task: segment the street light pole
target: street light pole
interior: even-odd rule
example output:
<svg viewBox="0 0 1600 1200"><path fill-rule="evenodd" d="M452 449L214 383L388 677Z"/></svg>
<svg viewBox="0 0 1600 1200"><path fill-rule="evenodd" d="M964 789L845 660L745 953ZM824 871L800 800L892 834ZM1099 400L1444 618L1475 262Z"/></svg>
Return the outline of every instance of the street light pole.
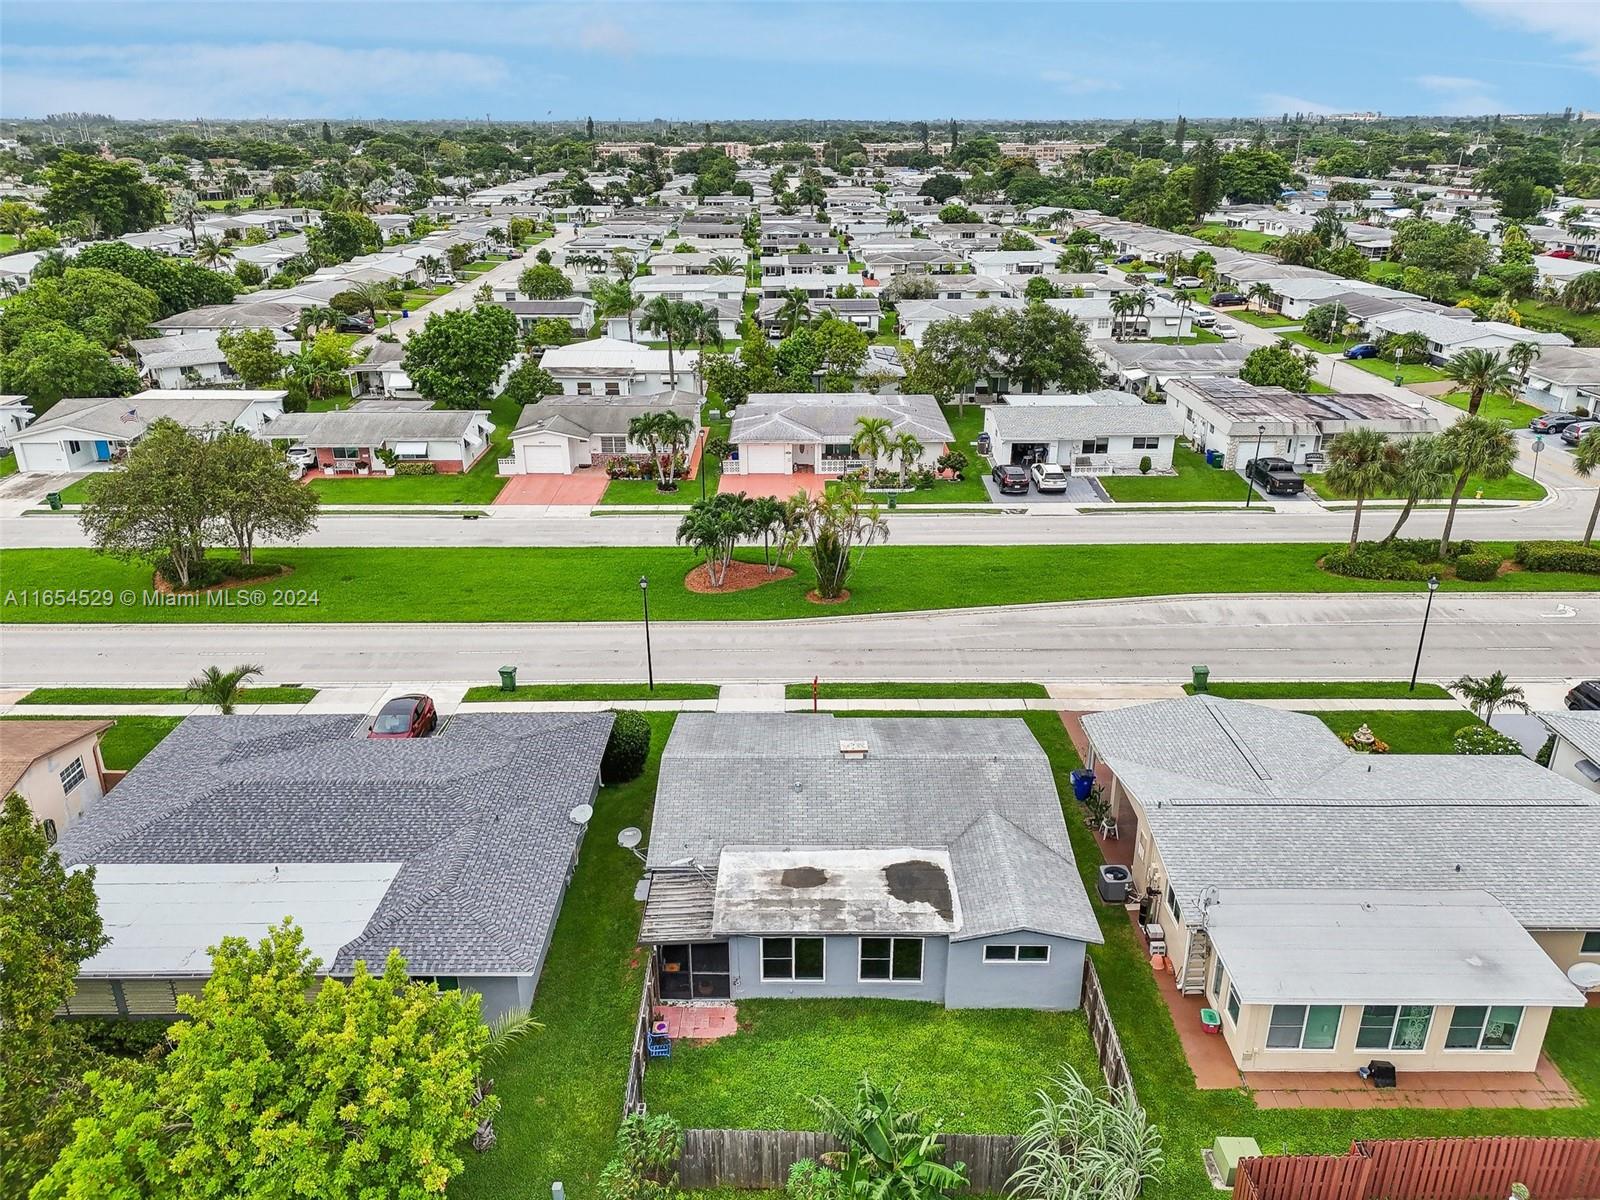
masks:
<svg viewBox="0 0 1600 1200"><path fill-rule="evenodd" d="M1395 367L1394 386L1399 387L1403 386L1402 363L1403 350L1398 347L1395 351Z"/></svg>
<svg viewBox="0 0 1600 1200"><path fill-rule="evenodd" d="M1249 508L1253 499L1254 489L1254 484L1250 477L1250 471L1252 463L1259 460L1262 442L1265 430L1265 424L1258 424L1258 435L1255 456L1251 464L1247 464L1245 474L1247 485L1245 508Z"/></svg>
<svg viewBox="0 0 1600 1200"><path fill-rule="evenodd" d="M1439 579L1437 575L1431 575L1427 582L1428 596L1412 674L1408 688L1408 692L1414 691L1420 667L1420 662L1424 646L1433 597L1439 586Z"/></svg>
<svg viewBox="0 0 1600 1200"><path fill-rule="evenodd" d="M649 611L648 602L648 580L646 576L641 576L639 582L643 606L643 615L647 662L647 671L648 689L653 693L653 660L651 648Z"/></svg>

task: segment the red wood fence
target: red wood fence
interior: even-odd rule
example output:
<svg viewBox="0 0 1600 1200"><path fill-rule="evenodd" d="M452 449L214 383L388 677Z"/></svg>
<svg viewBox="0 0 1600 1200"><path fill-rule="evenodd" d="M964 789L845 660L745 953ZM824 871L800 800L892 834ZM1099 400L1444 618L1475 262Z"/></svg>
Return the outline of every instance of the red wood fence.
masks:
<svg viewBox="0 0 1600 1200"><path fill-rule="evenodd" d="M1250 1158L1239 1163L1233 1200L1505 1200L1514 1182L1526 1185L1533 1200L1593 1200L1600 1195L1600 1139L1516 1137L1485 1137L1364 1141L1353 1142L1348 1155L1302 1155Z"/></svg>

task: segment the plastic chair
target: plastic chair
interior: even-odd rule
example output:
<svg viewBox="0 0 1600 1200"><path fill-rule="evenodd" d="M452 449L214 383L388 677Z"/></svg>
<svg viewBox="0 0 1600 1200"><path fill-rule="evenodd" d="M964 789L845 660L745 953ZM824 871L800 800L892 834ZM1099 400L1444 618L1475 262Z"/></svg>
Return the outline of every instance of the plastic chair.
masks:
<svg viewBox="0 0 1600 1200"><path fill-rule="evenodd" d="M648 1057L655 1058L671 1057L671 1037L653 1032L647 1032L646 1039L646 1045Z"/></svg>

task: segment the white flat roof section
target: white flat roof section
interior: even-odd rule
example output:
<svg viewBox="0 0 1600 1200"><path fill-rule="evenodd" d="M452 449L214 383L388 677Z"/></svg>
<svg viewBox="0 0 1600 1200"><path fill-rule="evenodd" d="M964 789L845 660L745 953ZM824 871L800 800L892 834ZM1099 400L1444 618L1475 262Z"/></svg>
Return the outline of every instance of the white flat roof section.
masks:
<svg viewBox="0 0 1600 1200"><path fill-rule="evenodd" d="M211 948L230 935L258 943L272 927L290 916L303 931L307 947L327 969L343 946L361 936L401 868L400 863L288 863L222 864L108 864L96 866L95 887L104 929L112 942L83 964L80 973L84 977L207 976L211 971Z"/></svg>
<svg viewBox="0 0 1600 1200"><path fill-rule="evenodd" d="M1260 1004L1504 1004L1581 1008L1585 998L1503 905L1483 890L1222 889L1206 913L1207 929L1242 1002Z"/></svg>
<svg viewBox="0 0 1600 1200"><path fill-rule="evenodd" d="M909 848L821 849L723 850L719 861L712 923L714 934L869 934L950 935L961 928L961 919L949 855L944 851Z"/></svg>

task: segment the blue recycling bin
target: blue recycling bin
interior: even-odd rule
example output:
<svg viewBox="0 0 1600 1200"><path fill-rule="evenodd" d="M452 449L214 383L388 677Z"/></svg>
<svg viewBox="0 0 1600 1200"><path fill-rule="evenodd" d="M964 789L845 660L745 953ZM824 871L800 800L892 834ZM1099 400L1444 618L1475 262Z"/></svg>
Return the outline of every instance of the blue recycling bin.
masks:
<svg viewBox="0 0 1600 1200"><path fill-rule="evenodd" d="M1071 772L1070 776L1075 797L1077 801L1082 802L1088 799L1093 788L1095 779L1094 771L1088 769L1078 769Z"/></svg>

